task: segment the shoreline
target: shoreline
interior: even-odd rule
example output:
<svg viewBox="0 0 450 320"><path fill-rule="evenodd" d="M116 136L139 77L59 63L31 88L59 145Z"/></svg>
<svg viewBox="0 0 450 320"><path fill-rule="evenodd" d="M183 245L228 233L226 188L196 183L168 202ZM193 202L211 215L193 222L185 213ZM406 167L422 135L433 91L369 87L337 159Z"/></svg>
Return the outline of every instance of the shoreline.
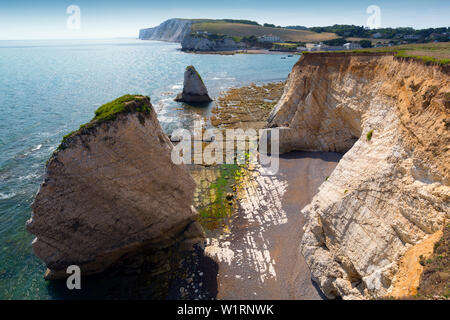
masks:
<svg viewBox="0 0 450 320"><path fill-rule="evenodd" d="M179 49L182 52L192 54L209 55L207 54L216 55L227 55L248 54L259 54L280 55L300 55L302 54L298 52L286 51L277 51L265 49L256 49L240 50L218 51L191 51Z"/></svg>
<svg viewBox="0 0 450 320"><path fill-rule="evenodd" d="M280 169L278 174L267 178L261 175L261 164L229 165L193 166L190 170L197 182L195 206L200 214L199 220L205 229L207 235L205 247L196 251L194 257L188 259L190 265L186 280L178 279L177 284L182 287L171 298L192 299L325 299L324 295L311 280L311 274L302 255L298 254L296 247L288 245L295 239L299 241L304 220L298 213L315 195L318 188L334 168L342 155L328 152L292 152L280 157ZM253 84L226 90L216 99L217 105L213 110L212 126L221 130L228 128L262 128L267 121L267 117L282 95L286 81L257 85ZM312 166L317 170L309 170ZM275 194L270 190L278 190Z"/></svg>

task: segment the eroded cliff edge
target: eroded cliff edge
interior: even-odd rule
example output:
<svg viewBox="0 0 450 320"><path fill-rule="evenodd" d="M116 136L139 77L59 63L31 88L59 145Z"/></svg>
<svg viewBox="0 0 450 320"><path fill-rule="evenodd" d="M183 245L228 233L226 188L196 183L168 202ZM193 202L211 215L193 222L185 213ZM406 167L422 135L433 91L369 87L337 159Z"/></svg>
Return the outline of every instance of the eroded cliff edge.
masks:
<svg viewBox="0 0 450 320"><path fill-rule="evenodd" d="M144 40L155 40L173 42L180 42L189 34L191 30L192 20L185 19L181 19L173 18L165 21L158 26L152 28L140 29L139 32L139 39Z"/></svg>
<svg viewBox="0 0 450 320"><path fill-rule="evenodd" d="M145 250L161 250L181 241L188 245L202 239L202 230L196 221L197 213L192 205L195 183L186 166L173 164L171 157L172 144L162 129L148 97L126 95L99 108L94 119L76 131L66 136L47 164L45 179L32 205L33 215L27 223L27 229L36 236L32 245L34 253L47 265L46 279L53 279L67 276L66 269L69 265L79 265L83 275L101 272L123 257Z"/></svg>
<svg viewBox="0 0 450 320"><path fill-rule="evenodd" d="M280 151L301 150L330 151L346 152L334 171L322 185L311 203L302 210L306 223L300 249L310 268L313 278L329 298L340 297L351 299L390 296L403 296L414 294L420 277L419 255L427 253L437 239L448 218L450 206L449 169L450 84L448 72L439 66L430 66L411 60L403 60L388 54L346 53L317 53L303 55L290 74L283 96L269 118L269 127L280 127Z"/></svg>

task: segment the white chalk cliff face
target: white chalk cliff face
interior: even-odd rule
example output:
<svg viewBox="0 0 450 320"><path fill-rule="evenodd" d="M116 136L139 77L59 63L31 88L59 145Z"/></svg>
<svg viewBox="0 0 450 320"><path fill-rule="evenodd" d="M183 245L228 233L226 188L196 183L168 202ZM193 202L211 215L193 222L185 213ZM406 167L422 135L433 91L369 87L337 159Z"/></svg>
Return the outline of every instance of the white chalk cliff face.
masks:
<svg viewBox="0 0 450 320"><path fill-rule="evenodd" d="M174 165L171 160L172 144L162 130L148 97L132 96L112 104L124 106L124 110L115 114L105 111L79 130L66 137L60 147L48 162L45 179L32 205L33 215L27 223L28 230L37 236L32 245L34 253L49 267L44 277L51 279L65 277L67 267L72 264L80 266L83 275L101 272L125 255L143 250L164 248L182 240L195 242L202 237L201 227L195 221L197 213L192 206L195 183L184 165Z"/></svg>
<svg viewBox="0 0 450 320"><path fill-rule="evenodd" d="M224 51L235 50L241 48L246 45L236 43L232 38L227 38L214 40L205 38L200 36L194 36L187 35L181 42L183 52L184 51Z"/></svg>
<svg viewBox="0 0 450 320"><path fill-rule="evenodd" d="M436 241L450 213L449 161L450 157L450 81L448 71L438 66L428 66L416 61L399 59L389 55L318 53L303 55L290 74L283 96L269 118L269 127L280 127L280 147L282 152L293 150L337 151L346 153L330 176L321 186L318 193L302 213L306 218L305 232L299 249L306 259L314 279L329 298L356 299L389 296L403 296L414 294L420 277L419 255L425 243Z"/></svg>
<svg viewBox="0 0 450 320"><path fill-rule="evenodd" d="M158 26L153 28L141 29L139 32L139 39L144 40L156 40L174 42L180 42L190 33L192 21L185 19L169 19Z"/></svg>

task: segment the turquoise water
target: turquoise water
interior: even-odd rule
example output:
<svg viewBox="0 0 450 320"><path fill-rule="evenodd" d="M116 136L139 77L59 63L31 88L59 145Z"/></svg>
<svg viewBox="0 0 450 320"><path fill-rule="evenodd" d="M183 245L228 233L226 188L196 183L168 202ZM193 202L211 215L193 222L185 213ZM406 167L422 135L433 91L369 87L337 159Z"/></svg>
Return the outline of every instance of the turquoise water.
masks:
<svg viewBox="0 0 450 320"><path fill-rule="evenodd" d="M175 128L189 126L194 119L208 113L210 109L190 108L174 102L173 98L182 88L184 67L194 65L202 76L212 96L216 96L222 91L233 86L285 80L297 59L296 57L281 59L279 55L236 55L232 56L187 54L180 52L178 44L123 39L117 40L0 41L0 289L0 299L48 299L56 297L51 286L42 277L45 267L31 252L32 235L26 232L25 223L31 214L30 206L43 178L46 161L59 143L63 135L75 129L92 118L94 112L99 106L124 94L136 93L150 96L163 128L169 133Z"/></svg>

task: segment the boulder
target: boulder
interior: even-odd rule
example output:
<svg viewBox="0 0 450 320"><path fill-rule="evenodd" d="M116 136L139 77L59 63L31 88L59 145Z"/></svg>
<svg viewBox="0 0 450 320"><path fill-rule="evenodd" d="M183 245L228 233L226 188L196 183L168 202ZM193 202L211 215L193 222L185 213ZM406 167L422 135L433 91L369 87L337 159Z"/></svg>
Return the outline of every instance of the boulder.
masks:
<svg viewBox="0 0 450 320"><path fill-rule="evenodd" d="M213 100L209 97L207 89L202 79L199 74L193 66L188 66L185 71L184 76L184 84L182 93L178 94L175 100L179 102L194 103L201 103L210 102Z"/></svg>
<svg viewBox="0 0 450 320"><path fill-rule="evenodd" d="M126 255L143 250L159 250L184 240L191 243L202 238L202 233L196 221L197 213L192 205L195 183L186 166L173 164L171 160L172 143L163 132L148 97L126 95L99 108L94 119L66 137L47 163L45 179L32 205L33 214L27 225L27 229L36 236L32 244L33 251L47 266L46 279L66 277L66 268L70 265L79 265L83 275L101 272Z"/></svg>

